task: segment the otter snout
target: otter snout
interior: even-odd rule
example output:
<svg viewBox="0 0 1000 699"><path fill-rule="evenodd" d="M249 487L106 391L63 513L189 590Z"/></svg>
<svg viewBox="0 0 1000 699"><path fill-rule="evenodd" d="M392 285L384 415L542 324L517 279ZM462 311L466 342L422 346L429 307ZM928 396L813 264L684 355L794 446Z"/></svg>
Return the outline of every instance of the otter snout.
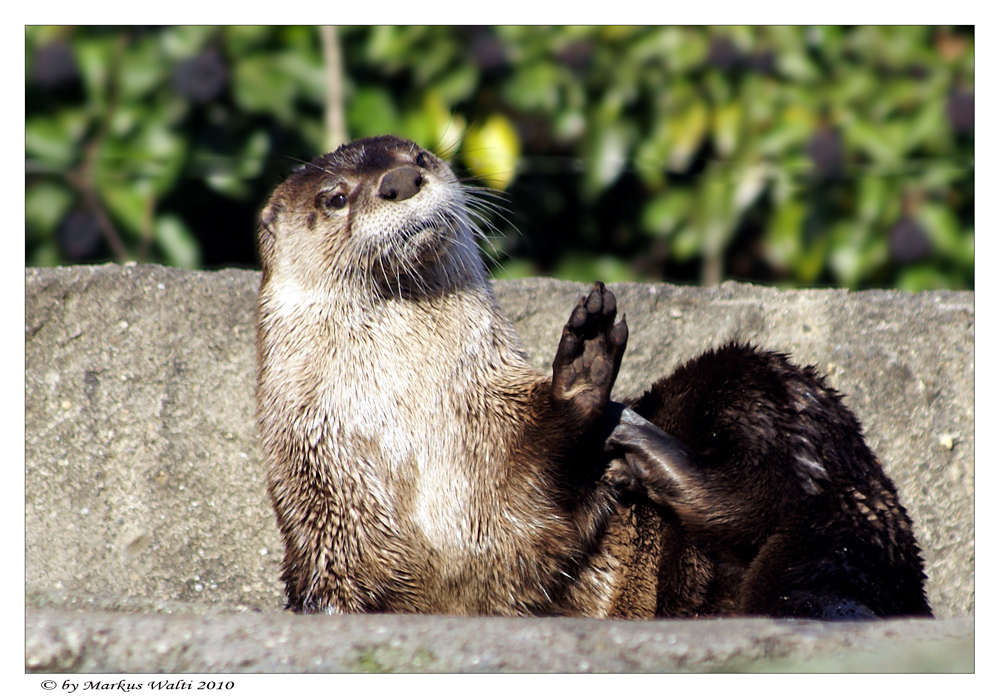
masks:
<svg viewBox="0 0 1000 699"><path fill-rule="evenodd" d="M380 197L393 201L401 201L411 198L419 191L424 181L421 171L417 168L410 166L402 166L388 172L382 177L378 192Z"/></svg>

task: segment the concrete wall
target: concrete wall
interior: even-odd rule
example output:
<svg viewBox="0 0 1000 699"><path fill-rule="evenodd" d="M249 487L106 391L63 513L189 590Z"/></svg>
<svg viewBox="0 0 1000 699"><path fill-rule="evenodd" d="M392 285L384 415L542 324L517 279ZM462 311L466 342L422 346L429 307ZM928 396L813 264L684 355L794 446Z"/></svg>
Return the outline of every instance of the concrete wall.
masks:
<svg viewBox="0 0 1000 699"><path fill-rule="evenodd" d="M278 577L281 546L266 496L253 416L253 313L259 273L249 271L191 272L155 266L107 266L25 270L26 591L29 607L138 612L175 609L212 611L279 610L282 601ZM927 560L931 604L939 618L974 615L974 298L972 292L783 291L730 283L708 289L642 284L612 284L632 333L617 387L619 396L633 393L705 348L734 337L789 352L796 362L818 365L861 418L870 444L899 488ZM497 283L497 293L540 368L549 366L563 322L586 285L537 279Z"/></svg>

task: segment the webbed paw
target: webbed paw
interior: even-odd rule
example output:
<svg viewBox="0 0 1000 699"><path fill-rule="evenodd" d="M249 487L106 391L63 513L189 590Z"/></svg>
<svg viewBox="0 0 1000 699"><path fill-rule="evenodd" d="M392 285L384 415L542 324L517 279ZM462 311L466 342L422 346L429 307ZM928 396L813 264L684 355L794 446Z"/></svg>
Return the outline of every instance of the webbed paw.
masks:
<svg viewBox="0 0 1000 699"><path fill-rule="evenodd" d="M617 312L615 295L598 281L587 296L581 299L564 327L553 365L552 396L558 402L569 404L576 415L585 423L591 423L602 415L618 373L627 343L628 331L625 319L615 322Z"/></svg>

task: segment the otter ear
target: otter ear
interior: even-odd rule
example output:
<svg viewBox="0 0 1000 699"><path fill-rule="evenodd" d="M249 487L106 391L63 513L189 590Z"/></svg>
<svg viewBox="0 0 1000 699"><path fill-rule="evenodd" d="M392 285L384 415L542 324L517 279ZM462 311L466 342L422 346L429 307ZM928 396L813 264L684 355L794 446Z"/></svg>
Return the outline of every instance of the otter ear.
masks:
<svg viewBox="0 0 1000 699"><path fill-rule="evenodd" d="M258 230L258 259L265 274L268 274L275 255L276 237L274 229L278 222L278 216L284 208L283 204L273 199L260 212Z"/></svg>
<svg viewBox="0 0 1000 699"><path fill-rule="evenodd" d="M259 217L259 222L258 237L262 243L266 238L273 242L275 237L273 229L279 215L284 209L284 205L272 198L262 210Z"/></svg>

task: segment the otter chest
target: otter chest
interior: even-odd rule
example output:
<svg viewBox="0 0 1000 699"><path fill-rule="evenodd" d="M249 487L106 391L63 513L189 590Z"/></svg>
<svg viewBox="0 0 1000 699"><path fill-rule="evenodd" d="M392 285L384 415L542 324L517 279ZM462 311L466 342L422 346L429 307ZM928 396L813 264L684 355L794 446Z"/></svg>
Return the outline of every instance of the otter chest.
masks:
<svg viewBox="0 0 1000 699"><path fill-rule="evenodd" d="M348 351L340 350L323 385L321 418L330 426L328 434L336 452L346 456L332 465L334 471L354 470L340 476L356 476L359 469L370 483L370 492L384 493L386 510L392 512L400 530L415 528L432 548L451 558L466 552L476 511L474 485L469 476L468 429L469 415L462 415L455 397L461 388L452 371L442 371L442 362L429 360L426 349L411 341L387 342L384 331L378 344L356 342Z"/></svg>

